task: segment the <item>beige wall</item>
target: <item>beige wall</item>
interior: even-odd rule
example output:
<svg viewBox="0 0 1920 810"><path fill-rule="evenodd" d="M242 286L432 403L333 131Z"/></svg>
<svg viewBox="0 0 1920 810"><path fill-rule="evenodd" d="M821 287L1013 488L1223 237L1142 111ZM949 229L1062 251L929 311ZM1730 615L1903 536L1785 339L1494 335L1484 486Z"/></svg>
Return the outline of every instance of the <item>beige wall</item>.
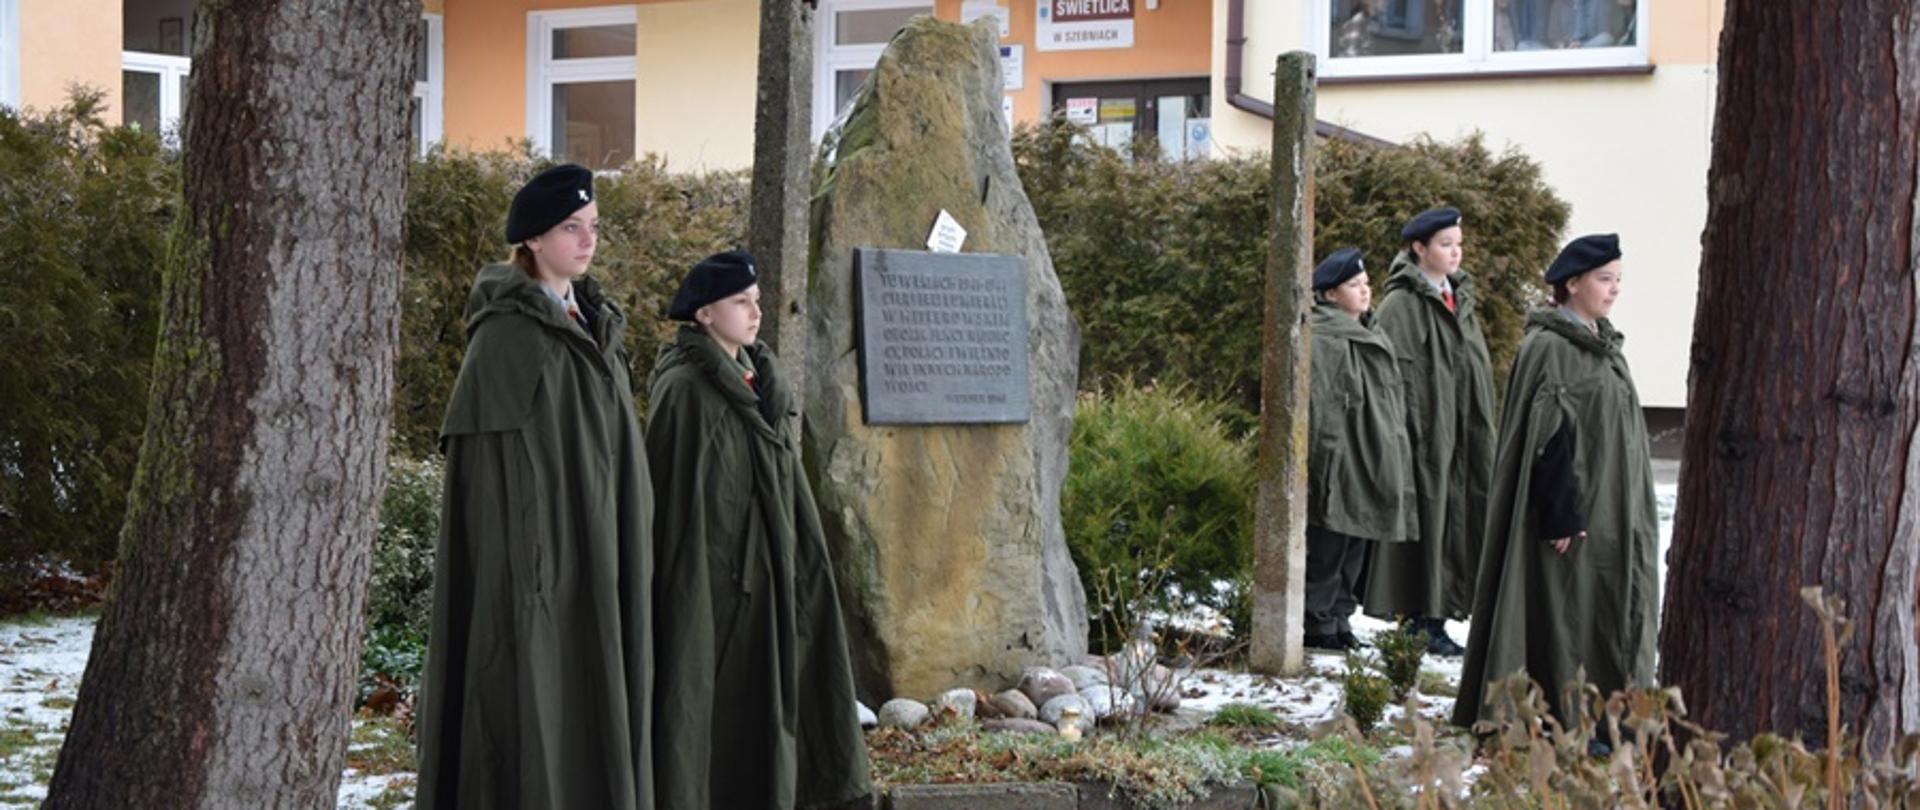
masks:
<svg viewBox="0 0 1920 810"><path fill-rule="evenodd" d="M85 85L105 91L109 107L103 119L115 122L119 121L122 12L120 0L26 0L20 4L20 75L21 105L26 108L49 109L65 103L70 85Z"/></svg>
<svg viewBox="0 0 1920 810"><path fill-rule="evenodd" d="M758 3L754 0L680 0L639 6L637 24L637 151L664 156L670 168L678 171L744 168L751 165L757 77Z"/></svg>
<svg viewBox="0 0 1920 810"><path fill-rule="evenodd" d="M1699 242L1706 215L1706 183L1716 71L1714 60L1722 0L1661 0L1650 7L1649 50L1656 69L1647 75L1484 79L1430 82L1386 81L1321 86L1318 93L1318 118L1396 142L1425 134L1449 140L1479 129L1496 149L1513 144L1543 164L1546 181L1573 206L1567 236L1611 230L1621 234L1627 283L1612 318L1629 337L1625 349L1645 406L1683 407L1700 253ZM1303 0L1247 0L1246 94L1270 98L1272 64L1281 51L1303 47ZM1218 149L1229 152L1266 151L1271 137L1268 121L1225 104L1224 54L1216 50L1214 135ZM1215 35L1224 42L1227 0L1215 0Z"/></svg>

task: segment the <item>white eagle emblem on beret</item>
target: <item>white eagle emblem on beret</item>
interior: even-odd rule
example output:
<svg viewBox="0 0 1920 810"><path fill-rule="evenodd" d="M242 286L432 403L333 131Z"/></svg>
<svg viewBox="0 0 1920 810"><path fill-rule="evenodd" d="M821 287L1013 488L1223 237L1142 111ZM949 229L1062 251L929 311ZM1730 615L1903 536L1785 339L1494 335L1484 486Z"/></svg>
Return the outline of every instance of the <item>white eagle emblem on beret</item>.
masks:
<svg viewBox="0 0 1920 810"><path fill-rule="evenodd" d="M591 201L588 192L584 189L577 189L577 193L581 201Z"/></svg>

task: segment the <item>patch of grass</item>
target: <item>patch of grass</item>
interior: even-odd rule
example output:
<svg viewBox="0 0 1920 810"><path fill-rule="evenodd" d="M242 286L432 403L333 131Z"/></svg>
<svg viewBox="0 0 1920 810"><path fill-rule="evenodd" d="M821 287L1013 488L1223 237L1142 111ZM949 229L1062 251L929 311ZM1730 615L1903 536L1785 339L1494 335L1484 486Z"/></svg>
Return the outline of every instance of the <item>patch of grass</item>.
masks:
<svg viewBox="0 0 1920 810"><path fill-rule="evenodd" d="M367 805L375 810L393 810L414 800L417 782L411 777L397 777L388 781L386 788L380 793L370 798Z"/></svg>
<svg viewBox="0 0 1920 810"><path fill-rule="evenodd" d="M1301 790L1305 773L1311 770L1333 767L1344 767L1356 761L1364 768L1372 767L1380 761L1382 755L1379 749L1370 745L1358 744L1344 737L1333 736L1318 740L1302 747L1282 750L1263 750L1254 752L1247 758L1245 772L1248 780L1262 786L1277 784L1292 790Z"/></svg>
<svg viewBox="0 0 1920 810"><path fill-rule="evenodd" d="M1457 697L1458 689L1444 674L1430 670L1422 670L1418 677L1418 691L1423 695L1435 697Z"/></svg>
<svg viewBox="0 0 1920 810"><path fill-rule="evenodd" d="M37 729L33 726L9 719L4 726L0 726L0 761L9 760L25 752L29 751L38 744Z"/></svg>
<svg viewBox="0 0 1920 810"><path fill-rule="evenodd" d="M377 775L412 772L416 770L414 744L408 733L396 720L386 717L362 717L354 719L347 759L347 765L363 773Z"/></svg>
<svg viewBox="0 0 1920 810"><path fill-rule="evenodd" d="M46 611L37 609L28 612L0 617L0 627L31 627L42 628L51 626L56 616Z"/></svg>
<svg viewBox="0 0 1920 810"><path fill-rule="evenodd" d="M1268 729L1280 726L1279 717L1271 710L1250 704L1238 703L1229 703L1220 707L1209 721L1210 725L1222 727L1252 729Z"/></svg>
<svg viewBox="0 0 1920 810"><path fill-rule="evenodd" d="M904 784L983 783L1038 781L1078 782L1110 785L1114 795L1142 808L1177 808L1206 797L1214 787L1245 781L1247 757L1257 753L1214 731L1170 737L1102 735L1074 743L1057 736L982 732L971 723L947 725L919 733L887 728L867 735L876 790Z"/></svg>
<svg viewBox="0 0 1920 810"><path fill-rule="evenodd" d="M76 701L73 697L62 695L50 695L41 701L41 706L45 708L60 710L71 710L74 706Z"/></svg>

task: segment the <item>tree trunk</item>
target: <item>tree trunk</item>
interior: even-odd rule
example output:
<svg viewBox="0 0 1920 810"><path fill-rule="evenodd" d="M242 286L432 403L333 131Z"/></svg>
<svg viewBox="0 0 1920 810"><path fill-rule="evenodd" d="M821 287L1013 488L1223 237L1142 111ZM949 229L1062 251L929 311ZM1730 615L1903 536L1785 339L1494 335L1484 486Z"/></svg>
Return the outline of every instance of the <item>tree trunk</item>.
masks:
<svg viewBox="0 0 1920 810"><path fill-rule="evenodd" d="M1867 752L1883 753L1897 735L1920 730L1920 670L1916 670L1916 542L1920 534L1920 450L1913 441L1920 410L1920 353L1916 353L1916 161L1920 156L1920 2L1877 0L1850 5L1844 13L1814 0L1730 0L1727 6L1709 183L1710 198L1693 347L1684 460L1661 639L1662 681L1680 686L1696 720L1739 739L1770 730L1825 744L1826 695L1819 626L1797 590L1815 584L1844 599L1859 631L1841 651L1841 722L1866 736Z"/></svg>
<svg viewBox="0 0 1920 810"><path fill-rule="evenodd" d="M408 105L419 8L417 0L258 0L201 4L183 171L183 205L164 267L163 316L144 444L123 532L119 564L45 806L51 808L332 808L344 763L375 521L385 481L409 136Z"/></svg>

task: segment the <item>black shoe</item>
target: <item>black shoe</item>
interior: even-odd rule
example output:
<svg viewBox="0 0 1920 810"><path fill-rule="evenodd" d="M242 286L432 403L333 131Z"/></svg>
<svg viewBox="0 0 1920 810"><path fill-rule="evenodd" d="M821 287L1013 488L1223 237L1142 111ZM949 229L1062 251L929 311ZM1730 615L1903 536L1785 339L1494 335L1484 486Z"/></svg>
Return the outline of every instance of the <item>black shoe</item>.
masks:
<svg viewBox="0 0 1920 810"><path fill-rule="evenodd" d="M1308 633L1304 635L1303 644L1308 648L1340 652L1345 652L1358 648L1355 646L1349 646L1341 633L1323 634Z"/></svg>
<svg viewBox="0 0 1920 810"><path fill-rule="evenodd" d="M1606 742L1597 738L1589 739L1588 748L1588 752L1589 756L1597 759L1603 759L1609 757L1612 752L1611 746Z"/></svg>
<svg viewBox="0 0 1920 810"><path fill-rule="evenodd" d="M1428 641L1427 650L1429 654L1444 657L1459 657L1465 655L1466 649L1448 636L1445 629L1445 621L1437 618L1425 618L1416 621L1414 625L1415 630L1425 635Z"/></svg>
<svg viewBox="0 0 1920 810"><path fill-rule="evenodd" d="M1337 634L1345 649L1350 650L1357 650L1369 646L1350 631L1341 631Z"/></svg>

